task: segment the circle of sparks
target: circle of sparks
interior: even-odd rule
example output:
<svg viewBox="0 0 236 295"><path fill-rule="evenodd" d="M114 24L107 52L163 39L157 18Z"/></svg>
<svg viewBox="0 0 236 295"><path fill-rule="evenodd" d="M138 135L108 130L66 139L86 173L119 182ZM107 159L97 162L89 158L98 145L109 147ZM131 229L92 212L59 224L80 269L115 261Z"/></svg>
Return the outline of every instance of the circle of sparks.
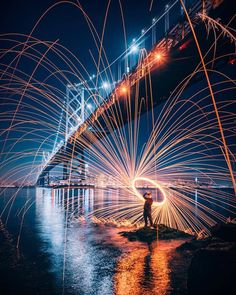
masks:
<svg viewBox="0 0 236 295"><path fill-rule="evenodd" d="M156 206L160 206L164 204L166 200L166 193L162 186L155 181L145 177L136 177L132 182L132 188L135 194L140 200L144 201L142 194L140 194L135 185L136 182L139 181L145 181L150 183L161 191L163 198L163 200L158 202L156 201L153 202L153 205Z"/></svg>

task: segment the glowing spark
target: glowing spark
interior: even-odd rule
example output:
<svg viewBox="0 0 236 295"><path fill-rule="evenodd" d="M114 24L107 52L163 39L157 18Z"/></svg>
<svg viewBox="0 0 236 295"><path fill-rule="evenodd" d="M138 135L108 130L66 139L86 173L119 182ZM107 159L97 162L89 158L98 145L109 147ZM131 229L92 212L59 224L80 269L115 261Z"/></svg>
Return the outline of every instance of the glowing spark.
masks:
<svg viewBox="0 0 236 295"><path fill-rule="evenodd" d="M135 178L132 182L132 188L135 194L140 200L144 201L144 200L143 196L139 193L135 185L137 181L144 181L150 183L161 191L163 198L163 200L159 202L155 201L154 200L153 205L158 206L159 206L163 205L166 201L166 193L162 186L153 180L150 179L145 177L137 177L139 178Z"/></svg>

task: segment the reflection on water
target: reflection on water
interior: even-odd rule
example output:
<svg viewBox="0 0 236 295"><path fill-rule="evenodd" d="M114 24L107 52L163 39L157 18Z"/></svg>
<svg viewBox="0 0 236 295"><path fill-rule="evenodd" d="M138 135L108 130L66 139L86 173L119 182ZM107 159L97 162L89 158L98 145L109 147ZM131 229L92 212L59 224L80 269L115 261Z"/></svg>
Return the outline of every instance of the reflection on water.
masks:
<svg viewBox="0 0 236 295"><path fill-rule="evenodd" d="M31 243L34 248L34 257L28 257L28 264L33 259L37 267L42 266L42 253L49 263L45 264L43 271L50 273L52 282L56 287L56 291L38 292L43 284L44 276L37 272L37 292L31 289L28 294L62 294L63 285L66 294L134 294L176 294L175 289L180 286L175 286L174 280L176 261L174 268L172 263L175 259L174 250L182 241L155 242L149 245L139 242L130 242L118 233L125 228L117 228L109 226L92 224L88 217L89 213L95 209L100 208L107 202L109 193L114 195L114 202L119 196L118 191L107 192L88 189L60 190L39 189L28 191L35 200L35 204L30 208L36 212L28 217L24 221L25 226L22 231L21 244L21 249L27 257L28 248L24 248L24 242L27 236L26 228L30 228L33 236ZM26 191L22 190L19 194L21 201L27 196ZM32 275L25 273L31 280L35 280ZM184 294L183 288L178 294ZM95 201L99 195L99 203ZM16 199L15 207L19 206Z"/></svg>
<svg viewBox="0 0 236 295"><path fill-rule="evenodd" d="M170 270L168 264L168 256L167 252L160 247L149 245L148 248L142 249L135 249L120 259L117 265L117 273L115 276L115 286L116 294L148 294L150 291L150 294L167 294L169 288L170 282L170 275L169 277Z"/></svg>

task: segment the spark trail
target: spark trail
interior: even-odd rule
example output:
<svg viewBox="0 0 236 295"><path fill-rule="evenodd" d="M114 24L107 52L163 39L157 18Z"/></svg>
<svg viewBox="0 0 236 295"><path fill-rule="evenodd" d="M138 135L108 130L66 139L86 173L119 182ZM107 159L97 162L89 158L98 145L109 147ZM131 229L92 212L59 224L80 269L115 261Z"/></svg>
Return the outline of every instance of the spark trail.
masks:
<svg viewBox="0 0 236 295"><path fill-rule="evenodd" d="M137 224L142 222L143 201L141 188L149 187L162 195L162 200L157 200L153 212L155 221L179 229L198 233L204 230L207 234L210 227L218 221L226 221L227 216L221 212L226 211L228 215L235 215L235 196L216 187L223 183L235 187L233 164L235 160L235 78L214 68L209 70L208 66L235 53L230 51L222 56L214 56L214 60L206 61L198 40L193 24L184 6L184 10L195 40L200 57L199 65L183 79L160 106L154 106L157 99L154 87L158 82L152 80L152 71L162 71L172 60L165 45L151 52L140 48L136 69L137 77L125 73L123 81L117 81L112 66L123 62L127 64L130 54L126 39L125 21L122 5L119 1L122 27L124 34L125 51L117 58L109 62L104 46L111 2L108 3L106 10L101 39L89 15L80 4L72 6L78 9L85 20L94 43L94 47L90 52L96 75L92 77L83 61L57 41L43 41L34 37L33 33L46 14L42 15L29 35L17 34L3 34L0 39L9 46L0 50L1 106L5 106L0 119L3 124L0 135L3 146L1 170L5 172L1 177L2 184L8 184L17 179L20 185L35 183L38 176L47 163L43 158L44 152L56 147L55 138L65 146L64 140L66 127L62 114L67 111L64 101L65 85L78 81L85 89L88 94L84 103L92 105L94 114L111 90L100 86L106 81L116 82L115 103L101 113L99 120L94 120L90 110L86 109L87 127L80 135L80 123L72 127L72 134L69 139L71 145L61 157L60 162L69 162L69 182L71 184L75 170L78 179L85 164L89 166L89 177L94 179L101 177L120 188L118 201L111 196L104 207L94 211L91 216L103 222L112 220L118 223ZM219 33L229 37L235 41L234 31L206 15L197 20L209 22L219 29ZM197 91L190 91L192 80L203 72L208 84L199 84ZM19 63L19 57L35 67L31 74ZM16 193L1 211L2 215L12 207ZM55 176L60 175L60 169L55 169ZM218 78L210 81L209 75L213 75ZM68 109L69 115L73 116L73 109ZM5 60L10 55L12 59L10 63ZM97 205L104 201L97 197ZM197 202L192 195L197 191ZM215 47L216 43L208 45L210 49ZM70 2L61 0L61 4ZM82 148L85 154L79 154ZM195 178L203 184L196 183ZM110 189L103 187L104 192ZM142 88L145 95L141 96Z"/></svg>

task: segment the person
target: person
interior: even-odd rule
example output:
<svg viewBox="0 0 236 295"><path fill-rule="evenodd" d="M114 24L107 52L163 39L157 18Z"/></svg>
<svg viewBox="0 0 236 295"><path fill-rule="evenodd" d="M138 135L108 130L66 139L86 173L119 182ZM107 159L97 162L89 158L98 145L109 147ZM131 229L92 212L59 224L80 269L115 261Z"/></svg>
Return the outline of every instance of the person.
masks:
<svg viewBox="0 0 236 295"><path fill-rule="evenodd" d="M145 200L143 214L145 223L145 227L147 227L148 223L148 219L149 220L150 226L153 227L154 227L152 217L152 211L151 207L153 203L152 194L151 192L146 192L143 196L143 197Z"/></svg>

